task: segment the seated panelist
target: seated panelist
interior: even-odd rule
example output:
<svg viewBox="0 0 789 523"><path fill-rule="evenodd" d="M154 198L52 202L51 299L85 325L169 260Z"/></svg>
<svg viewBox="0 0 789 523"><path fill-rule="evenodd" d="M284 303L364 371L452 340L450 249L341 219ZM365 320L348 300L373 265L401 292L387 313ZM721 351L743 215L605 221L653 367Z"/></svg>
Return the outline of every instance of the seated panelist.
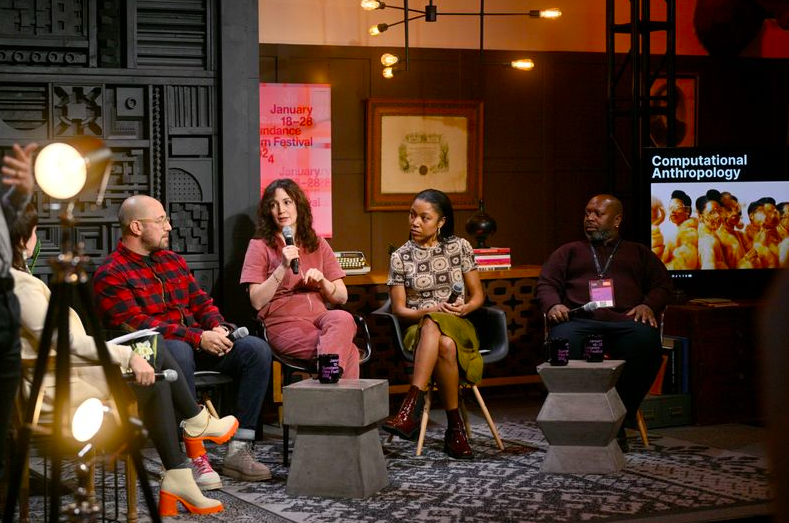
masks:
<svg viewBox="0 0 789 523"><path fill-rule="evenodd" d="M160 490L159 511L161 516L176 515L178 501L192 513L203 514L223 511L222 502L204 496L193 478L191 462L180 448L176 412L183 418L184 439L188 453L193 459L205 454L203 439L222 444L229 440L237 430L238 422L235 417L213 418L204 407L198 406L184 379L181 369L166 348L162 336L155 336L147 343L137 343L135 349L127 345L106 344L114 363L134 374L134 382L131 387L137 399L139 410L145 425L162 461L165 471ZM22 357L33 359L37 357L51 294L46 284L29 272L25 261L33 251L37 242L36 231L37 217L35 208L30 203L12 228L13 265L14 291L20 303ZM110 396L101 366L73 366L72 370L71 397L74 406L91 397L106 399ZM86 334L84 327L76 313L70 309L69 326L71 354L81 360L98 360L98 355L94 339ZM51 411L55 393L55 377L46 377L43 386L44 394L42 408L45 412ZM153 373L172 368L179 374L175 382L156 381ZM32 382L23 380L23 385L28 391Z"/></svg>
<svg viewBox="0 0 789 523"><path fill-rule="evenodd" d="M661 363L661 345L657 317L669 302L671 286L669 275L664 265L647 246L624 240L618 235L623 213L621 202L614 196L602 194L592 198L586 205L583 222L586 240L565 244L552 253L542 267L536 288L536 295L541 309L550 323L550 337L568 339L570 343L570 357L577 360L582 357L584 339L590 334L603 334L606 351L612 358L625 360L626 364L615 387L627 411L628 418L633 419L654 380ZM625 434L622 428L617 440L624 451L628 449ZM600 306L589 313L580 309L589 302L594 302Z"/></svg>
<svg viewBox="0 0 789 523"><path fill-rule="evenodd" d="M218 371L234 378L239 384L235 412L239 422L239 429L230 443L223 464L222 474L246 481L260 481L272 478L268 467L254 458L250 447L255 437L255 431L270 376L271 354L267 344L255 336L247 336L234 342L228 337L234 326L227 323L209 295L201 289L183 257L168 249L171 224L160 201L145 195L137 195L128 198L122 203L118 214L122 235L116 249L96 271L93 281L98 313L107 327L120 330L158 329L165 339L168 350L184 372L184 377L190 390L195 394L194 371L199 370ZM204 455L195 465L199 473L198 482L205 488L220 488L221 481Z"/></svg>
<svg viewBox="0 0 789 523"><path fill-rule="evenodd" d="M397 414L383 424L382 430L412 441L418 436L427 388L434 379L446 410L448 427L445 433L444 451L453 458L472 459L472 450L466 437L465 426L459 410L459 383L461 371L467 381L476 384L481 381L483 364L476 330L466 316L483 305L484 295L472 249L468 241L454 235L454 215L451 203L446 194L434 189L427 189L416 195L409 213L410 239L391 255L388 282L393 313L405 324L410 324L404 335L403 346L414 353L414 369L410 388ZM450 304L453 283L461 285L464 291ZM468 288L469 300L463 299Z"/></svg>
<svg viewBox="0 0 789 523"><path fill-rule="evenodd" d="M247 284L250 301L260 320L265 324L268 341L275 352L295 359L310 360L322 353L338 353L344 379L359 379L359 351L353 342L356 332L356 323L347 311L326 309L325 303L340 305L348 300L347 290L342 279L345 275L327 241L317 236L312 226L312 213L308 199L299 186L291 179L279 179L267 185L258 206L256 231L248 246L240 280L241 284Z"/></svg>

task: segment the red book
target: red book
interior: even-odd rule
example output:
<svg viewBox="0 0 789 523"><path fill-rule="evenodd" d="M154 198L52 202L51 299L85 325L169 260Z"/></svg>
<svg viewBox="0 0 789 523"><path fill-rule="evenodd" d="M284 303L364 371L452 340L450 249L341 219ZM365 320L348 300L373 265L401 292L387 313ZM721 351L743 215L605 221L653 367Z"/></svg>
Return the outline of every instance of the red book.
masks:
<svg viewBox="0 0 789 523"><path fill-rule="evenodd" d="M490 247L486 248L477 248L473 249L475 255L498 254L510 254L511 249L507 247Z"/></svg>
<svg viewBox="0 0 789 523"><path fill-rule="evenodd" d="M512 259L508 256L474 256L478 264L510 264Z"/></svg>

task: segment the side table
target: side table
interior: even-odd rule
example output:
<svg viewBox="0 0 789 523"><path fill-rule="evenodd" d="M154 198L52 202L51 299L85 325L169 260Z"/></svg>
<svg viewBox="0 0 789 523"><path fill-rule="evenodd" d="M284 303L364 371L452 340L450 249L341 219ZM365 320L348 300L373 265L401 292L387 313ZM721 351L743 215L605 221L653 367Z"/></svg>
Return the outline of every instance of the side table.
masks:
<svg viewBox="0 0 789 523"><path fill-rule="evenodd" d="M377 422L387 417L389 410L388 381L379 379L341 380L335 384L321 384L318 380L307 379L283 388L284 423L297 428L292 460L286 490L287 494L350 498L364 498L387 486L389 482L378 430Z"/></svg>
<svg viewBox="0 0 789 523"><path fill-rule="evenodd" d="M615 439L618 430L625 417L626 410L614 387L624 366L624 360L608 360L598 363L592 363L581 360L570 360L567 366L551 366L547 362L536 367L549 393L537 417L537 423L550 444L540 472L563 473L599 474L618 472L624 467L625 459Z"/></svg>

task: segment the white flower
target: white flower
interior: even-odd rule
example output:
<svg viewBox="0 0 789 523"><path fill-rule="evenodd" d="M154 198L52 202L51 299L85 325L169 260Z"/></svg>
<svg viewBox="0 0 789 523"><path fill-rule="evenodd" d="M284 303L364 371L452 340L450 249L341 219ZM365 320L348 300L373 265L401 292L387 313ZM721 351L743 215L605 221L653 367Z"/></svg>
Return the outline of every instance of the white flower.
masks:
<svg viewBox="0 0 789 523"><path fill-rule="evenodd" d="M150 361L154 353L153 349L149 340L144 340L146 341L141 341L134 344L134 352L148 361Z"/></svg>

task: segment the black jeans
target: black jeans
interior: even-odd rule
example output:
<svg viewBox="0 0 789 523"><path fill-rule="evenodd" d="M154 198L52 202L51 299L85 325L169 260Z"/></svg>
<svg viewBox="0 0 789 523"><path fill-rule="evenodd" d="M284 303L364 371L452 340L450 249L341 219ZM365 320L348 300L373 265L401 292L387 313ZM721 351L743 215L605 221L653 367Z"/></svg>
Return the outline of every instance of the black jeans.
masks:
<svg viewBox="0 0 789 523"><path fill-rule="evenodd" d="M5 446L10 419L18 386L21 376L21 348L19 336L19 317L20 313L18 301L12 290L0 291L0 478L5 472Z"/></svg>
<svg viewBox="0 0 789 523"><path fill-rule="evenodd" d="M155 360L151 364L157 372L167 369L175 370L178 374L178 379L173 382L157 380L154 385L148 386L130 385L137 399L139 412L166 470L181 467L187 460L179 444L178 419L187 419L195 416L201 411L190 390L183 372L176 361L167 349L165 341L161 336L157 336L157 352Z"/></svg>
<svg viewBox="0 0 789 523"><path fill-rule="evenodd" d="M627 416L632 419L653 383L662 361L661 354L662 350L659 330L649 325L634 321L608 322L584 319L574 319L551 327L549 337L554 338L567 338L570 342L570 359L583 359L583 339L590 334L600 334L604 336L603 346L607 354L613 359L625 360L626 364L616 386L617 391L627 411Z"/></svg>

